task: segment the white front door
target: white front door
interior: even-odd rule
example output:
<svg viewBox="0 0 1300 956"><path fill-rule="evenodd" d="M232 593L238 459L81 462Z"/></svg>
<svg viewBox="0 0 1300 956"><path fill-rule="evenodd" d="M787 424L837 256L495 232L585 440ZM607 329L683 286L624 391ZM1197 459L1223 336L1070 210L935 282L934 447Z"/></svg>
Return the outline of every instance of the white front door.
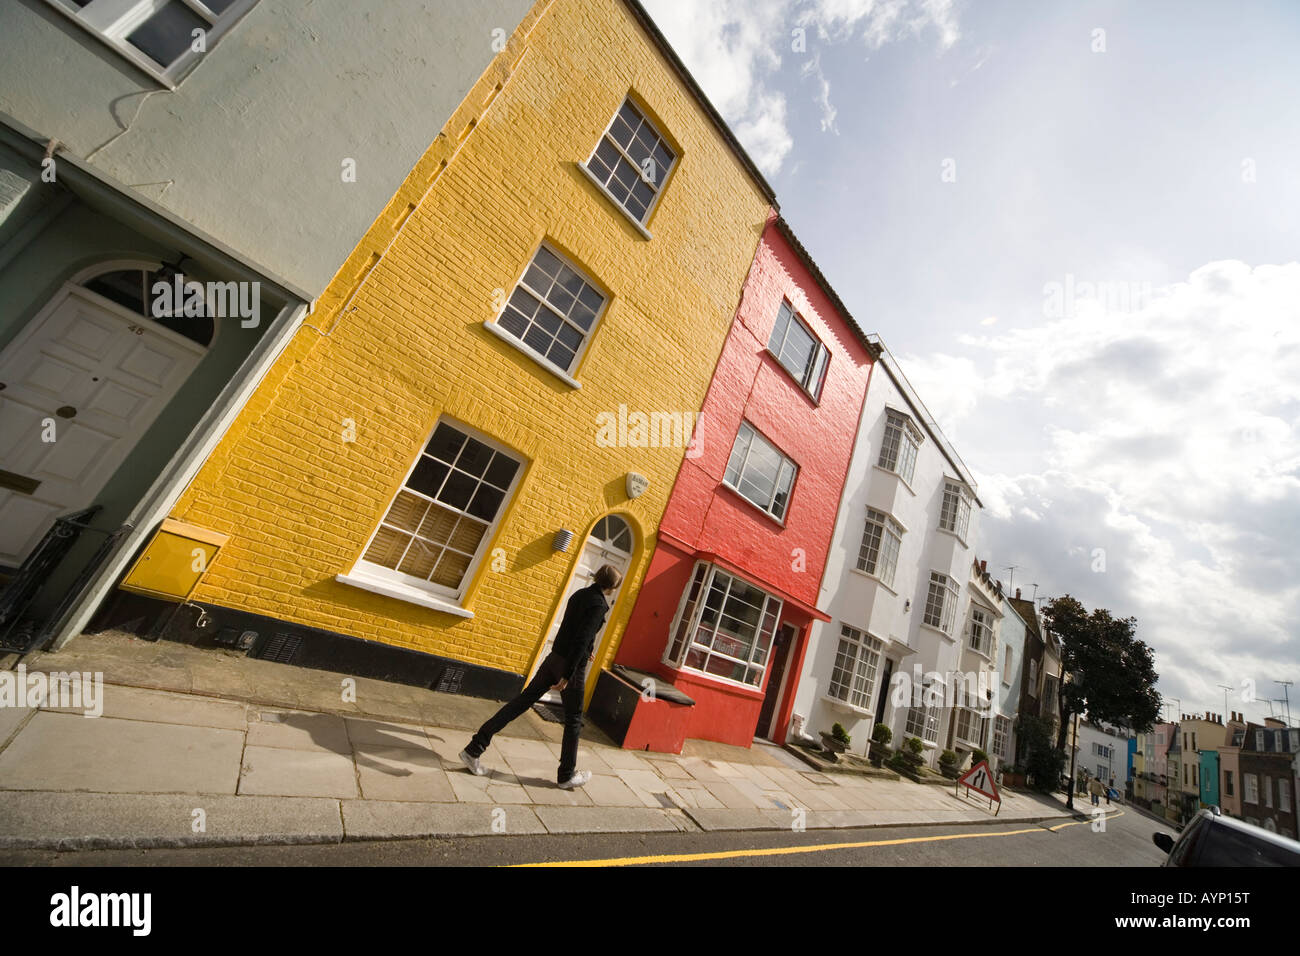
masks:
<svg viewBox="0 0 1300 956"><path fill-rule="evenodd" d="M205 354L204 347L78 286L66 286L46 309L0 355L0 468L9 473L0 482L0 564L19 565L59 515L88 506ZM13 488L29 482L40 482L29 494Z"/></svg>
<svg viewBox="0 0 1300 956"><path fill-rule="evenodd" d="M609 564L625 576L630 563L633 546L633 533L625 521L617 516L607 516L598 522L587 539L575 570L550 626L544 646L535 661L529 676L530 681L537 668L550 652L570 597L577 591L593 583L595 573L602 565ZM608 615L605 624L594 641L593 648L599 651L609 619ZM551 689L541 700L557 704L560 700L560 694ZM606 598L612 611L619 593L617 589Z"/></svg>

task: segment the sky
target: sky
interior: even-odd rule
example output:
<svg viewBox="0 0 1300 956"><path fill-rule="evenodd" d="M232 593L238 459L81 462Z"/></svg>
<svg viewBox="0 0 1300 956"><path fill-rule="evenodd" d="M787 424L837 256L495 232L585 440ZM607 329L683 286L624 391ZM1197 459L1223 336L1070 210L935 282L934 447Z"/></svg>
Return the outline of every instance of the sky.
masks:
<svg viewBox="0 0 1300 956"><path fill-rule="evenodd" d="M1137 635L1153 647L1168 714L1241 711L1254 721L1286 710L1300 720L1300 687L1274 683L1300 679L1300 69L1300 4L1292 2L1027 2L1008 0L643 0L645 6L776 191L781 211L858 321L880 335L975 476L983 509L976 551L1000 580L1041 598L1070 593L1086 605L1137 618Z"/></svg>

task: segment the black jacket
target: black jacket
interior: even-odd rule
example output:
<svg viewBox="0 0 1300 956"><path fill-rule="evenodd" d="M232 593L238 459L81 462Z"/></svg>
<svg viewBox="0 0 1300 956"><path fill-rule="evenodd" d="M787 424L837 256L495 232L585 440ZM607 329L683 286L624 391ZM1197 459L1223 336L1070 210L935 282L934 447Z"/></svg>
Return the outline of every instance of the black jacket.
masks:
<svg viewBox="0 0 1300 956"><path fill-rule="evenodd" d="M551 650L566 660L566 679L572 684L582 673L592 652L595 639L603 625L609 608L601 588L594 583L575 592L569 599Z"/></svg>

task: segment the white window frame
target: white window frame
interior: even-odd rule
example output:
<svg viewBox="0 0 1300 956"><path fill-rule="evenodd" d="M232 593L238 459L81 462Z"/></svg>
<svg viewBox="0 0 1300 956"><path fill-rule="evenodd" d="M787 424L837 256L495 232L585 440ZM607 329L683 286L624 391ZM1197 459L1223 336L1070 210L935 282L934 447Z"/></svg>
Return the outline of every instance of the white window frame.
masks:
<svg viewBox="0 0 1300 956"><path fill-rule="evenodd" d="M959 598L959 591L951 576L932 569L927 591L926 601L923 614L923 623L938 630L951 637L955 623L956 609ZM938 615L932 614L932 607L937 606ZM936 602L936 586L938 590L938 599ZM937 622L930 619L936 617Z"/></svg>
<svg viewBox="0 0 1300 956"><path fill-rule="evenodd" d="M1272 778L1265 774L1262 779L1262 788L1264 801L1263 806L1268 809L1273 809L1272 794Z"/></svg>
<svg viewBox="0 0 1300 956"><path fill-rule="evenodd" d="M667 666L701 676L706 679L756 691L763 687L783 607L783 601L753 582L711 563L700 561L693 567L691 580L684 592L670 629L662 660ZM738 581L764 594L764 602L759 611L758 631L754 636L748 660L742 660L695 642L710 592L720 576L728 579L723 598L723 608L730 591L730 581ZM739 681L686 664L686 660L694 647L705 653L705 665L713 657L718 657L757 671L757 682ZM687 629L677 654L673 655L673 647L678 641L678 632L684 625ZM721 629L722 614L721 609L711 635L715 638ZM765 646L763 642L764 625L770 618L772 626ZM691 591L695 589L697 575L699 586L695 600L691 600Z"/></svg>
<svg viewBox="0 0 1300 956"><path fill-rule="evenodd" d="M819 403L826 377L829 369L830 355L829 349L788 300L783 299L766 349L786 373L798 383L800 387L815 403ZM784 347L789 341L792 327L797 324L814 344L803 371L799 371L786 364L783 354ZM784 319L785 329L778 344L775 339Z"/></svg>
<svg viewBox="0 0 1300 956"><path fill-rule="evenodd" d="M952 533L965 544L967 535L973 498L969 489L964 483L950 478L945 478L944 492L938 526L940 530Z"/></svg>
<svg viewBox="0 0 1300 956"><path fill-rule="evenodd" d="M484 557L488 552L505 514L510 508L528 463L517 451L449 416L441 416L419 447L398 489L388 501L351 570L344 578L356 580L347 583L369 581L391 584L453 602L461 603ZM424 451L440 426L444 424L500 453L517 463L516 470L493 519L487 526L458 587L454 589L368 561L364 558L380 531L398 496L404 492L435 503L450 510L451 506L407 487L407 483L425 455Z"/></svg>
<svg viewBox="0 0 1300 956"><path fill-rule="evenodd" d="M1286 812L1292 812L1291 803L1290 781L1284 777L1278 779L1278 804L1280 809Z"/></svg>
<svg viewBox="0 0 1300 956"><path fill-rule="evenodd" d="M1004 650L1004 666L1002 678L1003 685L1010 686L1013 680L1014 664L1014 648L1008 645Z"/></svg>
<svg viewBox="0 0 1300 956"><path fill-rule="evenodd" d="M993 615L992 611L972 601L970 612L967 623L967 644L973 651L986 657L991 658L994 642Z"/></svg>
<svg viewBox="0 0 1300 956"><path fill-rule="evenodd" d="M910 416L887 406L885 429L876 466L894 473L910 486L913 480L919 448L924 439L924 434Z"/></svg>
<svg viewBox="0 0 1300 956"><path fill-rule="evenodd" d="M747 420L742 420L732 447L725 470L722 483L773 520L783 525L788 514L800 467ZM744 483L745 471L755 442L760 442L778 456L781 462L777 470L777 476L766 504L756 501L739 488ZM740 442L748 430L748 441L734 483L728 479ZM790 476L784 507L779 515L773 511L782 483L782 476L787 473L788 467Z"/></svg>
<svg viewBox="0 0 1300 956"><path fill-rule="evenodd" d="M629 91L614 112L585 162L579 163L579 167L608 200L634 224L646 239L653 238L646 228L667 186L670 175L680 164L681 152L677 144L669 139L660 129L658 123L652 119L648 111ZM666 169L659 171L657 182L646 179L642 168L610 134L614 124L618 120L625 105L628 105L640 115L643 122L654 132L661 144L673 154L673 160ZM606 141L636 170L639 179L654 190L654 194L646 210L643 218L639 218L619 200L591 164L597 152Z"/></svg>
<svg viewBox="0 0 1300 956"><path fill-rule="evenodd" d="M958 708L954 738L979 749L984 749L987 737L986 733L988 718L980 715L978 711L970 708ZM970 736L973 732L977 736Z"/></svg>
<svg viewBox="0 0 1300 956"><path fill-rule="evenodd" d="M902 538L906 530L890 513L867 506L867 514L856 566L858 570L875 577L892 589L901 552Z"/></svg>
<svg viewBox="0 0 1300 956"><path fill-rule="evenodd" d="M91 0L83 8L62 0L45 0L46 4L63 14L169 89L174 89L203 56L211 52L215 45L259 0L236 0L224 13L218 14L211 10L200 0ZM190 47L171 64L161 64L125 39L137 28L171 2L179 2L209 24L205 41L205 53L197 53Z"/></svg>
<svg viewBox="0 0 1300 956"><path fill-rule="evenodd" d="M884 643L866 632L842 623L831 674L827 695L860 713L869 714L884 648ZM842 671L847 679L839 677Z"/></svg>
<svg viewBox="0 0 1300 956"><path fill-rule="evenodd" d="M996 715L993 723L991 747L994 754L1001 759L1007 759L1009 755L1009 742L1011 731L1011 722L1009 718L1001 715Z"/></svg>
<svg viewBox="0 0 1300 956"><path fill-rule="evenodd" d="M489 331L574 387L582 387L573 375L581 365L586 353L610 305L611 295L584 270L548 241L543 241L528 259L505 302L492 320L485 323ZM560 315L544 294L527 282L527 276L543 250L556 258L562 266L568 268L591 290L602 297L602 302L567 369L539 352L514 333L500 324L508 309L515 293L521 289L540 303L538 310L545 309L559 317L562 324L566 324L581 332L580 328L565 315Z"/></svg>
<svg viewBox="0 0 1300 956"><path fill-rule="evenodd" d="M909 707L905 720L905 737L919 737L925 742L937 744L939 732L938 707L923 704ZM920 730L912 729L919 726Z"/></svg>
<svg viewBox="0 0 1300 956"><path fill-rule="evenodd" d="M1259 805L1259 788L1257 775L1252 773L1242 773L1243 785L1243 802L1255 805Z"/></svg>

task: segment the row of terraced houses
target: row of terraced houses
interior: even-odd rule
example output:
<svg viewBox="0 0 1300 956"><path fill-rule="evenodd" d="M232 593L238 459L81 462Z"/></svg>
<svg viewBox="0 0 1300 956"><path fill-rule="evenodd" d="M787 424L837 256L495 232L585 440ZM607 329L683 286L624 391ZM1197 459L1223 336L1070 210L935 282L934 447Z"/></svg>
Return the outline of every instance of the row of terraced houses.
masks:
<svg viewBox="0 0 1300 956"><path fill-rule="evenodd" d="M785 743L843 724L861 754L876 723L924 742L931 765L944 748L1012 760L1017 713L1055 714L1061 657L1032 600L1006 593L975 552L982 506L976 483L885 345L842 301L784 218L772 189L640 5L630 0L483 0L475 3L305 4L291 0L15 0L0 10L0 417L0 563L6 570L0 637L21 648L111 629L458 693L503 698L517 691L544 657L568 596L608 562L624 572L587 683L589 716L629 748L679 752L687 739Z"/></svg>

